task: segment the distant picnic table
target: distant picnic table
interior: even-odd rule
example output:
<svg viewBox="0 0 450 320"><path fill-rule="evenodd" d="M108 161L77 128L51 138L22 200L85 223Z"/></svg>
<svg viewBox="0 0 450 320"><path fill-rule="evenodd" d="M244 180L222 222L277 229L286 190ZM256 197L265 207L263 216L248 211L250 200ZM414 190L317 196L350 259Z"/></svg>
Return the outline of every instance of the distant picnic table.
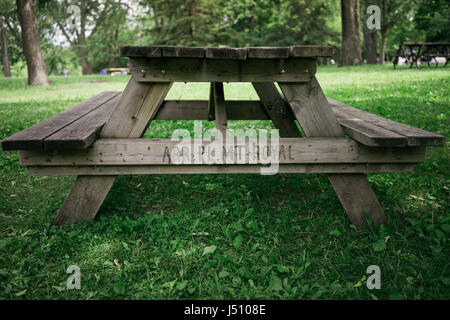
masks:
<svg viewBox="0 0 450 320"><path fill-rule="evenodd" d="M438 60L435 58L442 57L446 58L445 66L447 65L450 57L450 42L407 42L400 46L400 47L393 59L394 67L395 69L398 64L400 57L404 57L412 69L413 65L420 69L419 65L426 61L429 68L433 63L435 67L438 67Z"/></svg>
<svg viewBox="0 0 450 320"><path fill-rule="evenodd" d="M107 68L101 70L100 74L107 75L127 75L130 73L128 68Z"/></svg>

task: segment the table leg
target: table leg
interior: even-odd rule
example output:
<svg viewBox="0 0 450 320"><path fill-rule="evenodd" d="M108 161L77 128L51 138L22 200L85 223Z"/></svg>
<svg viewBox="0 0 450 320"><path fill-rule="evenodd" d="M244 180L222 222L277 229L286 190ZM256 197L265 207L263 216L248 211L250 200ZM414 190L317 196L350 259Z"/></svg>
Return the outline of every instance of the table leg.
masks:
<svg viewBox="0 0 450 320"><path fill-rule="evenodd" d="M211 84L212 92L212 102L214 106L214 110L216 123L216 128L221 132L223 139L226 139L227 119L227 114L225 104L224 91L222 82L214 82Z"/></svg>
<svg viewBox="0 0 450 320"><path fill-rule="evenodd" d="M329 105L316 78L314 78L308 83L279 83L280 87L294 114L300 125L308 137L343 137L344 133ZM359 229L367 224L364 214L365 213L371 218L375 226L385 223L386 217L377 199L364 174L328 174L328 178L340 200L351 222Z"/></svg>
<svg viewBox="0 0 450 320"><path fill-rule="evenodd" d="M131 78L113 112L100 133L102 138L138 138L143 135L151 120L155 116L169 89L172 83L140 83ZM54 222L57 225L71 224L76 221L83 220L89 221L95 217L115 180L116 176L78 176L75 182L63 203Z"/></svg>
<svg viewBox="0 0 450 320"><path fill-rule="evenodd" d="M302 137L301 133L293 119L288 119L287 114L286 105L283 99L279 93L274 83L268 82L254 82L252 83L269 118L273 122L275 127L279 129L279 133L280 137L290 138L288 137L297 138Z"/></svg>

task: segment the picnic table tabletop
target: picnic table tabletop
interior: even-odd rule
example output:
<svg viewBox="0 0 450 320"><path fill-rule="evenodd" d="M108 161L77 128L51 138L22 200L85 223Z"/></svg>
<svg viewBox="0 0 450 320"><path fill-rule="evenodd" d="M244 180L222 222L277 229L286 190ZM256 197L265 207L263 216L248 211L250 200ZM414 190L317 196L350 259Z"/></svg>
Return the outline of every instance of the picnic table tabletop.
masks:
<svg viewBox="0 0 450 320"><path fill-rule="evenodd" d="M180 46L122 46L120 49L121 56L132 58L195 58L218 59L244 60L249 59L277 59L321 57L331 57L333 54L333 48L330 46L304 45L292 45L294 46L276 47L246 47L242 48L220 47L202 47Z"/></svg>

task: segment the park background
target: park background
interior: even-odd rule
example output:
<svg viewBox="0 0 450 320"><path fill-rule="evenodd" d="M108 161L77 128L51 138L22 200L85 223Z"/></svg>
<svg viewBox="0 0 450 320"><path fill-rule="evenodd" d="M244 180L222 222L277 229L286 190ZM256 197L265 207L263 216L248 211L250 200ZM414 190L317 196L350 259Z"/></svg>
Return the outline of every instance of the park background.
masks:
<svg viewBox="0 0 450 320"><path fill-rule="evenodd" d="M449 154L447 146L429 149L425 163L419 164L414 173L367 175L388 217L388 225L357 232L351 227L337 198L323 175L280 175L269 177L254 175L218 176L137 176L119 177L94 222L62 227L51 226L54 217L75 177L33 177L18 164L17 153L0 151L0 299L178 299L448 299L450 282L448 237L450 232L449 205ZM447 67L412 69L406 67L394 70L390 61L401 43L408 41L450 41L450 12L448 0L382 1L273 0L97 1L62 1L0 0L0 18L3 74L0 78L0 139L31 126L101 91L123 89L130 76L102 76L97 73L107 67L126 67L127 59L119 57L120 45L279 46L301 44L332 45L337 65L328 65L331 60L321 60L317 76L327 96L386 118L449 136L449 75ZM201 84L174 84L167 99L208 99L209 85ZM193 121L153 121L145 137L168 137L175 128L193 129ZM251 85L225 84L226 99L258 99ZM72 264L80 265L82 275L82 290L67 290L65 270ZM379 265L382 271L382 290L368 290L365 284L368 265ZM367 7L374 4L381 8L381 30L367 30ZM231 128L272 128L267 121L231 121ZM72 3L80 7L80 20L72 19L67 10ZM204 122L204 129L214 127L214 123ZM70 76L60 76L67 69Z"/></svg>

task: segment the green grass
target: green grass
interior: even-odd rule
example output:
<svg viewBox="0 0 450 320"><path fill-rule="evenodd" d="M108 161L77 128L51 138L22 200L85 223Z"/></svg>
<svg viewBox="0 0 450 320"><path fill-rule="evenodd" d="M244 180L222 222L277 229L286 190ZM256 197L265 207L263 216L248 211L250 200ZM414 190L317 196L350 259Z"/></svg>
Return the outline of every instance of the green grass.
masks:
<svg viewBox="0 0 450 320"><path fill-rule="evenodd" d="M449 249L448 240L450 230L449 205L449 150L447 146L428 149L426 161L412 173L369 175L369 180L388 217L388 226L354 231L324 175L261 175L119 176L94 222L56 228L51 224L75 177L32 177L18 162L17 153L0 151L0 298L5 299L362 299L450 299ZM319 67L318 77L327 95L348 104L397 121L449 136L449 108L450 84L449 69L395 70L389 65L349 68ZM123 90L128 77L87 77L51 77L51 86L44 88L28 88L24 78L0 79L0 140L104 90ZM207 84L175 84L169 94L170 99L207 99L209 88ZM193 121L155 121L146 133L147 137L169 137L174 128L193 128ZM249 84L225 86L227 99L256 99L256 95ZM381 267L381 290L368 290L365 284L366 270L370 264ZM66 290L67 267L74 264L81 268L81 290ZM232 122L233 127L271 127L268 122Z"/></svg>

